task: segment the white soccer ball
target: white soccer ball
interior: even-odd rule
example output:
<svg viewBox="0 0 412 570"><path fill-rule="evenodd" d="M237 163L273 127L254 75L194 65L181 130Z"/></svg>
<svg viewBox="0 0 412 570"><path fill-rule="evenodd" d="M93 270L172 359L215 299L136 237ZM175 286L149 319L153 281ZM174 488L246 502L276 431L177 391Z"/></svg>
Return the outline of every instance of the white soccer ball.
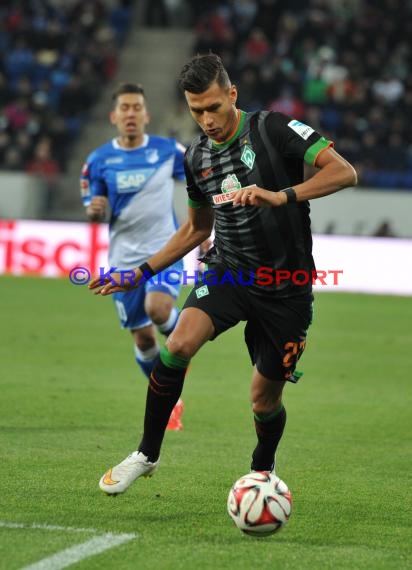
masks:
<svg viewBox="0 0 412 570"><path fill-rule="evenodd" d="M286 484L278 476L265 472L252 472L242 477L235 482L230 491L227 502L227 509L236 526L243 532L249 535L257 537L264 537L278 532L286 523L290 517L292 505L292 495Z"/></svg>

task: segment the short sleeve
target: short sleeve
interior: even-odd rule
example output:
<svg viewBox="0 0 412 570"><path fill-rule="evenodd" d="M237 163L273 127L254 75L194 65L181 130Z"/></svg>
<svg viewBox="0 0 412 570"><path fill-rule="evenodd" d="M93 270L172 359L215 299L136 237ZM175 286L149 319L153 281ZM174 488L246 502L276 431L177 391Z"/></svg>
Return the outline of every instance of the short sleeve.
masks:
<svg viewBox="0 0 412 570"><path fill-rule="evenodd" d="M184 161L184 157L186 149L182 144L175 140L174 139L175 153L174 163L173 170L173 176L175 179L183 181L185 178Z"/></svg>
<svg viewBox="0 0 412 570"><path fill-rule="evenodd" d="M303 160L310 165L315 165L318 154L323 150L329 147L333 146L333 142L328 140L310 126L281 113L268 113L265 122L266 130L271 141L282 155L288 158L295 158Z"/></svg>
<svg viewBox="0 0 412 570"><path fill-rule="evenodd" d="M80 181L80 190L82 201L84 206L90 205L93 196L107 196L107 189L104 181L100 178L98 161L94 157L93 152L82 166Z"/></svg>

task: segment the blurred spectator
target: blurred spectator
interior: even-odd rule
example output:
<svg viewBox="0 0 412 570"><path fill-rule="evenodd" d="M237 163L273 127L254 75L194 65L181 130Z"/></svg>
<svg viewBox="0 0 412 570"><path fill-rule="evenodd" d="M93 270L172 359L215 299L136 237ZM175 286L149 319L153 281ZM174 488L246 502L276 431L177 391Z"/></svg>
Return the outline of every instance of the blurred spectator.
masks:
<svg viewBox="0 0 412 570"><path fill-rule="evenodd" d="M71 9L69 17L74 22L78 22L83 29L88 33L93 33L97 28L100 22L102 21L106 14L106 9L104 3L100 0L78 0Z"/></svg>
<svg viewBox="0 0 412 570"><path fill-rule="evenodd" d="M248 65L240 72L240 81L242 85L242 90L238 96L238 106L247 111L252 111L262 107L262 101L260 97L258 69L252 65Z"/></svg>
<svg viewBox="0 0 412 570"><path fill-rule="evenodd" d="M0 131L0 163L4 163L4 160L6 152L10 145L11 139L10 135L5 131Z"/></svg>
<svg viewBox="0 0 412 570"><path fill-rule="evenodd" d="M387 74L373 82L372 87L372 92L375 97L377 101L385 105L392 105L398 102L403 95L404 91L404 86L401 80Z"/></svg>
<svg viewBox="0 0 412 570"><path fill-rule="evenodd" d="M250 32L243 45L241 56L243 60L243 64L258 64L270 53L270 47L263 31L261 28L255 27Z"/></svg>
<svg viewBox="0 0 412 570"><path fill-rule="evenodd" d="M53 157L51 147L51 139L44 137L38 142L34 150L34 157L26 164L26 172L31 175L37 176L44 185L45 195L44 211L47 212L51 209L56 199L56 194L58 190L58 176L60 173L60 168L58 163Z"/></svg>
<svg viewBox="0 0 412 570"><path fill-rule="evenodd" d="M146 4L146 8L145 21L146 25L150 27L168 27L170 23L169 20L169 16L165 0L149 0Z"/></svg>
<svg viewBox="0 0 412 570"><path fill-rule="evenodd" d="M51 183L55 182L59 173L59 166L56 160L52 157L51 142L49 138L44 137L36 144L33 158L27 163L26 170L29 174L34 174L42 176L46 181Z"/></svg>
<svg viewBox="0 0 412 570"><path fill-rule="evenodd" d="M9 85L6 76L0 70L0 108L7 104L11 97L11 94Z"/></svg>
<svg viewBox="0 0 412 570"><path fill-rule="evenodd" d="M4 117L6 118L9 128L14 131L17 131L26 127L30 120L31 114L29 109L27 99L20 97L15 100L10 102L3 110Z"/></svg>
<svg viewBox="0 0 412 570"><path fill-rule="evenodd" d="M282 90L279 97L275 99L267 104L267 109L271 111L277 111L291 116L299 120L303 119L305 115L305 107L303 103L299 98L295 96L293 92L290 88L286 86Z"/></svg>
<svg viewBox="0 0 412 570"><path fill-rule="evenodd" d="M24 165L24 159L22 154L17 147L10 146L5 149L3 160L4 168L8 170L15 171L19 171L23 169Z"/></svg>
<svg viewBox="0 0 412 570"><path fill-rule="evenodd" d="M325 227L323 232L322 233L326 235L334 235L336 230L336 226L335 222L329 222Z"/></svg>
<svg viewBox="0 0 412 570"><path fill-rule="evenodd" d="M384 220L378 227L374 233L372 235L375 237L396 237L389 220Z"/></svg>

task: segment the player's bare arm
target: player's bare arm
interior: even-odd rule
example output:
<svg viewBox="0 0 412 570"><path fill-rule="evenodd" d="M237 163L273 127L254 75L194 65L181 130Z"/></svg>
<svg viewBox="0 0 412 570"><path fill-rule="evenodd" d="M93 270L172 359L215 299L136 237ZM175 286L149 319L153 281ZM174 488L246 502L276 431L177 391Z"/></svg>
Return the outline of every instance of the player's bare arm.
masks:
<svg viewBox="0 0 412 570"><path fill-rule="evenodd" d="M295 185L293 189L296 195L296 201L302 201L316 199L336 192L346 187L357 185L357 175L355 169L340 155L332 148L327 148L318 155L315 166L318 168L317 172L303 183ZM273 192L254 185L238 190L233 201L234 206L238 205L245 206L245 205L275 207L286 205L288 202L288 195L284 192Z"/></svg>
<svg viewBox="0 0 412 570"><path fill-rule="evenodd" d="M177 231L169 241L162 249L147 260L147 262L152 270L157 273L183 257L188 253L207 239L212 231L214 218L213 211L210 207L196 208L188 207L188 219ZM144 273L138 267L133 270L133 278L125 280L121 274L112 273L111 279L106 277L102 287L102 280L99 276L89 283L89 289L96 289L96 294L107 295L117 292L126 292L139 286L139 283Z"/></svg>
<svg viewBox="0 0 412 570"><path fill-rule="evenodd" d="M213 242L210 236L200 244L199 249L201 255L202 255L206 254L213 245Z"/></svg>
<svg viewBox="0 0 412 570"><path fill-rule="evenodd" d="M105 218L106 214L107 202L108 202L106 196L94 196L91 201L90 205L86 207L86 212L88 219L92 222L102 222Z"/></svg>

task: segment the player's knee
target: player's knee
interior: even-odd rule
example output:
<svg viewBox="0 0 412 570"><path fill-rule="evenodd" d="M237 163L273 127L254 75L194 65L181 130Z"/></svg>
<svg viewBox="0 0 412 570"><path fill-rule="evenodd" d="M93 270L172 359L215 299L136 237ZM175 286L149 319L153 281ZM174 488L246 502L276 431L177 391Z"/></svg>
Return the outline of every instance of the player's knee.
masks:
<svg viewBox="0 0 412 570"><path fill-rule="evenodd" d="M272 413L278 409L282 401L282 397L280 394L278 398L269 397L265 395L256 395L252 401L252 410L255 415L266 415Z"/></svg>
<svg viewBox="0 0 412 570"><path fill-rule="evenodd" d="M134 331L134 337L135 343L137 347L140 351L144 352L154 347L156 343L156 339L154 335L154 334L147 333L143 333L139 334L138 331Z"/></svg>
<svg viewBox="0 0 412 570"><path fill-rule="evenodd" d="M168 320L170 313L171 308L167 306L160 306L158 307L151 307L147 312L148 315L152 322L157 325L161 324Z"/></svg>
<svg viewBox="0 0 412 570"><path fill-rule="evenodd" d="M180 335L172 334L167 340L167 348L170 353L181 358L190 359L192 358L196 351L196 348L190 338L186 338Z"/></svg>
<svg viewBox="0 0 412 570"><path fill-rule="evenodd" d="M157 302L147 301L145 309L147 314L153 323L157 325L162 324L167 321L173 308L173 299L163 299L159 300L157 297Z"/></svg>

